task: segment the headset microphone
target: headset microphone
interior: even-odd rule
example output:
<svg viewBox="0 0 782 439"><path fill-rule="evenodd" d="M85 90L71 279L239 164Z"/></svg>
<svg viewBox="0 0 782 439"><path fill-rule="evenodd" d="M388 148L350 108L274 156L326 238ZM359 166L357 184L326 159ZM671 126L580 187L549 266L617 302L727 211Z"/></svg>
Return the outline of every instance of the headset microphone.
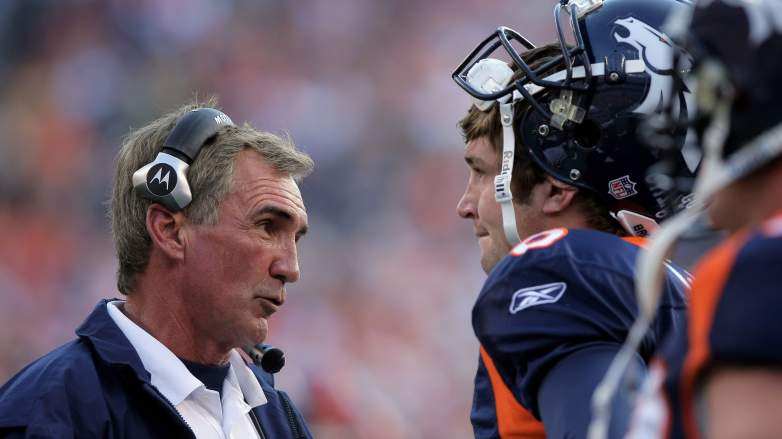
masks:
<svg viewBox="0 0 782 439"><path fill-rule="evenodd" d="M285 360L283 351L266 343L259 343L253 346L245 347L243 349L251 358L254 363L259 366L265 371L272 374L279 372L285 364Z"/></svg>

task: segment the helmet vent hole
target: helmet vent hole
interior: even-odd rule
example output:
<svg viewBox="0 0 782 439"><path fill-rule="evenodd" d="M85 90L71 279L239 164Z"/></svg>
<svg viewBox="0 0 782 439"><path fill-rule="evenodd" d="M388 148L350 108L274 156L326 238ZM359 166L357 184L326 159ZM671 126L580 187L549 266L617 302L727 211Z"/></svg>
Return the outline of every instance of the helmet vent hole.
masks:
<svg viewBox="0 0 782 439"><path fill-rule="evenodd" d="M594 149L600 141L601 135L600 127L592 120L585 120L584 122L576 125L573 131L574 139L580 147L587 149Z"/></svg>

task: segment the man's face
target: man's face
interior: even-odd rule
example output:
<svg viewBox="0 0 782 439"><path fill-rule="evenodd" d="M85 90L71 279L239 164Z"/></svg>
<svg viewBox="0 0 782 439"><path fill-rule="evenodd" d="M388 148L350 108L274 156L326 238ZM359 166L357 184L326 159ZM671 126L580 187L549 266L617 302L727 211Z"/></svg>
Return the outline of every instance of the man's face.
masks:
<svg viewBox="0 0 782 439"><path fill-rule="evenodd" d="M494 177L499 173L499 154L485 136L466 143L464 158L470 170L466 189L457 206L457 212L460 217L472 220L475 234L478 238L480 250L480 263L487 275L493 268L512 248L504 234L501 208L495 199ZM552 227L560 226L545 215L542 210L542 204L545 197L545 185L537 185L530 189L528 200L523 203L513 202L517 232L521 240Z"/></svg>
<svg viewBox="0 0 782 439"><path fill-rule="evenodd" d="M498 174L499 162L499 156L486 137L480 137L467 143L464 156L466 162L469 168L469 175L465 191L457 205L457 213L463 218L472 220L475 234L478 238L480 250L480 262L483 269L486 273L490 272L499 260L508 253L511 247L504 235L502 224L501 206L495 201L494 178Z"/></svg>
<svg viewBox="0 0 782 439"><path fill-rule="evenodd" d="M780 181L778 175L775 179L773 169L766 169L733 182L716 193L710 200L707 207L707 214L712 224L716 228L733 232L743 228L756 226L770 215L776 213L776 203L768 201L778 199L779 185L774 181Z"/></svg>
<svg viewBox="0 0 782 439"><path fill-rule="evenodd" d="M307 229L307 214L297 185L291 177L278 174L255 151L245 150L238 155L235 161L231 188L219 206L219 218L215 225L200 225L188 224L188 243L185 256L186 286L191 294L192 315L199 330L227 348L258 343L265 339L268 329L267 320L285 301L285 282L295 282L299 277L297 242Z"/></svg>
<svg viewBox="0 0 782 439"><path fill-rule="evenodd" d="M744 217L744 209L738 208L747 200L745 191L742 190L741 182L737 182L721 190L713 196L707 208L707 214L713 226L719 229L734 231L742 227L747 220Z"/></svg>

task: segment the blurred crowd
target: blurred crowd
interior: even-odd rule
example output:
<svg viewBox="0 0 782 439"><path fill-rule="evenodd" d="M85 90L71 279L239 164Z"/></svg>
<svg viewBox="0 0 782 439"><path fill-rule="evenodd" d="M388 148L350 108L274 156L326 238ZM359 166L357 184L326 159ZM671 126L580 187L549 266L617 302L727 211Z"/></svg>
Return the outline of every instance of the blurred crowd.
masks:
<svg viewBox="0 0 782 439"><path fill-rule="evenodd" d="M472 435L468 418L478 353L470 325L470 309L483 279L470 223L456 217L455 206L466 179L457 124L470 101L450 79L450 72L478 42L500 24L511 26L543 43L552 35L551 2L486 2L479 0L380 1L342 0L5 0L0 3L0 330L0 382L4 382L24 364L74 337L73 331L101 297L116 297L114 255L105 214L114 157L125 133L194 98L217 96L223 109L237 122L246 121L259 129L287 133L316 160L316 171L302 185L312 230L300 245L302 280L288 288L288 303L272 319L269 341L285 350L288 364L277 377L279 387L289 390L320 438L458 438Z"/></svg>

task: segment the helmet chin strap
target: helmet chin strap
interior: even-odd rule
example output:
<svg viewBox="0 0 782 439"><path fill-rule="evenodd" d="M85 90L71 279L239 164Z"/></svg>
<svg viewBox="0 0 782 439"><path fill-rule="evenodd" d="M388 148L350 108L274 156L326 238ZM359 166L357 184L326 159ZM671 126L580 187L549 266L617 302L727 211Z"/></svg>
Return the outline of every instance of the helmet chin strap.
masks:
<svg viewBox="0 0 782 439"><path fill-rule="evenodd" d="M515 137L513 129L513 106L518 97L508 95L494 101L483 101L474 99L474 104L480 111L489 111L495 103L499 106L503 140L500 173L494 178L495 194L495 199L501 208L504 235L511 246L515 246L521 241L517 231L511 186L515 149ZM479 62L471 68L467 75L467 80L469 84L485 93L493 93L503 89L510 81L514 71L503 61L497 59L487 58Z"/></svg>
<svg viewBox="0 0 782 439"><path fill-rule="evenodd" d="M495 190L495 199L500 205L502 214L503 228L505 236L511 246L514 246L521 242L516 225L515 212L513 206L513 198L511 190L511 186L515 148L515 138L513 130L513 103L499 103L501 122L503 129L503 148L502 152L500 173L494 178Z"/></svg>

